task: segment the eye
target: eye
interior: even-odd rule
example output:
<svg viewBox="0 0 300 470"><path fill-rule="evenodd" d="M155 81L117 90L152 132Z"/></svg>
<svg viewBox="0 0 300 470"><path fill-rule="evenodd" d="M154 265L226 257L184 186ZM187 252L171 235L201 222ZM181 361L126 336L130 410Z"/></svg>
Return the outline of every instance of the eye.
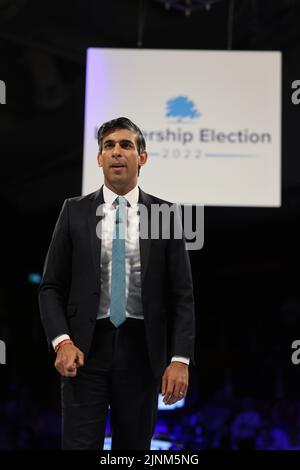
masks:
<svg viewBox="0 0 300 470"><path fill-rule="evenodd" d="M104 148L111 148L113 144L111 143L113 142L108 142L104 144Z"/></svg>
<svg viewBox="0 0 300 470"><path fill-rule="evenodd" d="M122 142L122 147L125 148L131 148L132 146L133 145L129 142L124 142L123 144Z"/></svg>

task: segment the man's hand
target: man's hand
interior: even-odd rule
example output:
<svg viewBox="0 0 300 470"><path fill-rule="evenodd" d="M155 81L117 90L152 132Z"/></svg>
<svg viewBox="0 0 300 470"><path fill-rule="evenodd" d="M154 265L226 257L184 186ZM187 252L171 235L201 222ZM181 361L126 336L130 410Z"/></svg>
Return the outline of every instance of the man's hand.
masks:
<svg viewBox="0 0 300 470"><path fill-rule="evenodd" d="M188 369L188 365L178 361L174 361L167 367L162 378L162 394L164 398L163 401L166 405L170 405L175 403L186 396L188 385L189 373Z"/></svg>
<svg viewBox="0 0 300 470"><path fill-rule="evenodd" d="M68 343L61 346L58 350L55 362L55 366L60 374L66 377L75 377L77 373L77 368L84 365L84 355L75 345Z"/></svg>

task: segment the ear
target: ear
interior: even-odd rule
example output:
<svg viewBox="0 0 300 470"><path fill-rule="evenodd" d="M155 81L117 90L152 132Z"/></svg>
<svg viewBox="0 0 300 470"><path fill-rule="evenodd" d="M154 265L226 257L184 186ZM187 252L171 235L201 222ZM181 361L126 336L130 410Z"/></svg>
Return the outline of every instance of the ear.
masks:
<svg viewBox="0 0 300 470"><path fill-rule="evenodd" d="M146 164L148 157L148 155L146 151L145 151L141 153L138 158L139 160L139 165L142 166Z"/></svg>
<svg viewBox="0 0 300 470"><path fill-rule="evenodd" d="M103 162L102 155L100 152L100 150L97 155L97 161L99 166L101 167L103 166Z"/></svg>

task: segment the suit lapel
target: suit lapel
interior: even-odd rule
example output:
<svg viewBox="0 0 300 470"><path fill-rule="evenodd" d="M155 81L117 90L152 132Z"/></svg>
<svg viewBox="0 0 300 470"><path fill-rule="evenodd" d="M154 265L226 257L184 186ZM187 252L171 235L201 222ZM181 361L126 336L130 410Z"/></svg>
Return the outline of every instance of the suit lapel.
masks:
<svg viewBox="0 0 300 470"><path fill-rule="evenodd" d="M101 247L101 224L102 216L101 205L104 204L103 193L103 185L100 189L91 195L88 220L90 240L91 245L92 255L94 265L96 273L97 281L101 282L100 281L100 269Z"/></svg>
<svg viewBox="0 0 300 470"><path fill-rule="evenodd" d="M151 214L150 209L151 211L151 200L148 194L143 191L139 187L139 199L138 203L140 212L141 214L141 207L140 209L141 204L147 208L148 232L148 238L139 238L140 248L141 272L141 279L143 283L143 279L144 280L148 265L149 257L150 253L151 241L149 234L150 233ZM140 216L140 225L142 220Z"/></svg>

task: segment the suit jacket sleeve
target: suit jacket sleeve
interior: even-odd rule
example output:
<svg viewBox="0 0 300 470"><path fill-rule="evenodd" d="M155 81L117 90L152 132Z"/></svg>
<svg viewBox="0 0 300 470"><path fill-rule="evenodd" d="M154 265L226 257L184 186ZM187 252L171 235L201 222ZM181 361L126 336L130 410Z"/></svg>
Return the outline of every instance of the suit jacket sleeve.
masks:
<svg viewBox="0 0 300 470"><path fill-rule="evenodd" d="M49 344L53 338L61 334L70 334L69 328L66 319L65 312L71 276L71 267L72 251L71 241L69 233L69 223L68 200L65 200L54 230L54 231L45 261L42 279L39 288L39 305L41 318Z"/></svg>
<svg viewBox="0 0 300 470"><path fill-rule="evenodd" d="M192 276L190 262L183 233L180 238L171 237L168 246L168 290L170 302L169 303L169 332L170 350L171 356L180 356L189 358L194 364L195 321L193 286ZM174 216L174 225L179 226L179 233L182 228L181 219L177 210Z"/></svg>

